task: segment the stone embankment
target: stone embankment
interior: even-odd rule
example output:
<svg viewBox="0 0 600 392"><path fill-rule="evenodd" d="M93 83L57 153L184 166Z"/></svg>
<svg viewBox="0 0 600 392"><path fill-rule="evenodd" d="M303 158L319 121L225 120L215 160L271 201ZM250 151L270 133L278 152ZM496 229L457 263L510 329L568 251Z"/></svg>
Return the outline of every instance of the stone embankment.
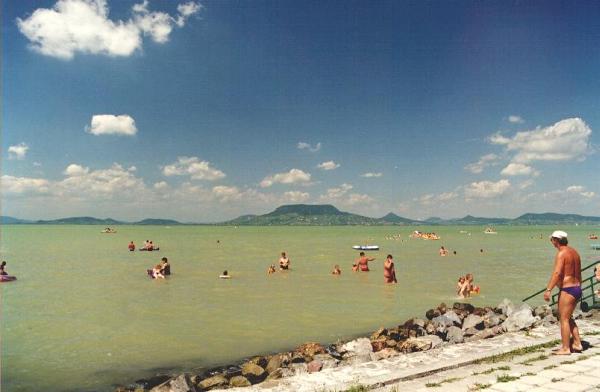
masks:
<svg viewBox="0 0 600 392"><path fill-rule="evenodd" d="M116 392L194 392L225 389L272 391L337 391L349 389L359 384L363 390L377 388L465 365L484 355L491 356L532 344L531 337L539 335L549 341L552 334L557 332L557 318L549 306L543 305L533 309L525 303L516 306L506 299L495 307L475 307L467 303L455 303L451 308L441 303L437 308L428 310L424 319L412 318L400 325L390 328L381 327L368 337L327 345L311 342L303 344L292 351L265 356L257 356L240 364L228 366L198 374L181 374L174 376L158 376L152 379L141 380L127 387L119 387ZM577 317L597 315L595 310L584 315L577 310ZM593 324L584 328L600 331L600 325Z"/></svg>

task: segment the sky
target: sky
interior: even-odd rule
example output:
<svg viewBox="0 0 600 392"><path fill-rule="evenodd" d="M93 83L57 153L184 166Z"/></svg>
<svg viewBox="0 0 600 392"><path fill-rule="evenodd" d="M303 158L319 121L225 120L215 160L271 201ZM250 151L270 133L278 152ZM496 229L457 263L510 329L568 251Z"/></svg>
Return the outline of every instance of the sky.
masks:
<svg viewBox="0 0 600 392"><path fill-rule="evenodd" d="M513 218L527 212L553 212L600 216L600 23L600 2L476 1L254 1L53 0L2 2L2 106L1 215L30 219L88 216L134 221L145 218L169 218L187 222L219 222L245 214L264 214L283 204L332 204L342 210L378 218L390 212L413 219L461 217L467 215Z"/></svg>

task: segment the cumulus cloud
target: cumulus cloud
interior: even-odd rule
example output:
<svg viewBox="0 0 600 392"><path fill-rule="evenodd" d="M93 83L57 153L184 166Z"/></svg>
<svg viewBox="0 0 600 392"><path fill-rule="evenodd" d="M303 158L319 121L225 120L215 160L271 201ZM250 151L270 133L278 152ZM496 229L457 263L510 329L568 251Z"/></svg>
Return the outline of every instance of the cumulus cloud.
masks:
<svg viewBox="0 0 600 392"><path fill-rule="evenodd" d="M478 162L468 164L464 168L472 173L477 174L481 173L485 168L489 166L493 166L498 164L499 157L495 154L488 154L481 157Z"/></svg>
<svg viewBox="0 0 600 392"><path fill-rule="evenodd" d="M320 150L321 148L321 144L319 141L314 147L309 144L310 143L303 142L299 142L297 146L298 149L303 150L307 150L311 152L316 152Z"/></svg>
<svg viewBox="0 0 600 392"><path fill-rule="evenodd" d="M89 173L89 168L76 164L71 164L65 169L66 170L62 173L69 177L72 177L85 175Z"/></svg>
<svg viewBox="0 0 600 392"><path fill-rule="evenodd" d="M1 175L1 182L2 192L6 194L26 194L24 193L43 194L48 193L50 189L50 182L45 179L38 178L16 177L8 175Z"/></svg>
<svg viewBox="0 0 600 392"><path fill-rule="evenodd" d="M508 117L508 121L511 123L515 124L519 124L524 123L524 119L520 116L516 115L509 115Z"/></svg>
<svg viewBox="0 0 600 392"><path fill-rule="evenodd" d="M347 200L342 203L348 205L366 204L370 204L374 202L374 200L370 195L353 193L348 196Z"/></svg>
<svg viewBox="0 0 600 392"><path fill-rule="evenodd" d="M354 187L350 184L344 183L337 187L327 189L326 194L322 195L321 198L323 200L330 200L337 199L343 196L349 192Z"/></svg>
<svg viewBox="0 0 600 392"><path fill-rule="evenodd" d="M178 157L178 162L165 166L162 173L166 176L177 176L188 175L195 180L216 180L224 178L226 175L221 171L211 166L210 162L206 161L201 161L196 157Z"/></svg>
<svg viewBox="0 0 600 392"><path fill-rule="evenodd" d="M510 189L511 185L509 181L505 179L502 179L497 182L487 181L474 182L465 187L465 195L467 199L487 199L494 198L500 196L504 194Z"/></svg>
<svg viewBox="0 0 600 392"><path fill-rule="evenodd" d="M125 114L121 115L102 114L100 115L93 115L92 117L90 126L86 126L86 131L94 135L121 135L132 136L136 134L137 130L134 119L130 116Z"/></svg>
<svg viewBox="0 0 600 392"><path fill-rule="evenodd" d="M583 186L577 185L573 185L566 188L566 192L572 194L578 195L583 197L586 198L592 198L596 196L595 192L590 191L586 191L586 188Z"/></svg>
<svg viewBox="0 0 600 392"><path fill-rule="evenodd" d="M359 176L366 178L378 178L383 176L383 174L379 172L369 172L362 174Z"/></svg>
<svg viewBox="0 0 600 392"><path fill-rule="evenodd" d="M212 192L219 200L223 201L238 200L242 198L242 194L238 188L234 186L216 186L212 188Z"/></svg>
<svg viewBox="0 0 600 392"><path fill-rule="evenodd" d="M433 205L437 205L441 203L445 203L455 199L458 197L458 193L454 192L445 192L437 195L433 194L425 194L413 200L416 201L422 205L428 206Z"/></svg>
<svg viewBox="0 0 600 392"><path fill-rule="evenodd" d="M12 146L9 146L8 150L9 158L10 159L16 159L20 160L24 159L26 155L29 148L28 145L24 143L20 143L20 144Z"/></svg>
<svg viewBox="0 0 600 392"><path fill-rule="evenodd" d="M504 146L506 151L515 153L512 161L516 163L529 163L535 161L556 161L583 160L591 151L591 146L589 140L592 131L584 121L579 118L569 118L558 122L550 126L529 131L519 132L514 137L507 137L500 134L492 135L490 139L491 143Z"/></svg>
<svg viewBox="0 0 600 392"><path fill-rule="evenodd" d="M508 176L528 176L530 175L535 176L539 175L539 171L538 171L527 165L520 163L510 163L501 171L501 175Z"/></svg>
<svg viewBox="0 0 600 392"><path fill-rule="evenodd" d="M276 183L286 184L307 183L311 180L311 174L303 171L299 169L291 169L289 172L279 173L266 177L261 181L260 186L264 188L269 187Z"/></svg>
<svg viewBox="0 0 600 392"><path fill-rule="evenodd" d="M310 194L306 192L294 191L288 191L283 193L282 201L288 203L299 203L307 201L310 198Z"/></svg>
<svg viewBox="0 0 600 392"><path fill-rule="evenodd" d="M317 166L319 168L327 171L336 169L340 167L340 164L338 164L333 161L325 161L327 162L323 162Z"/></svg>
<svg viewBox="0 0 600 392"><path fill-rule="evenodd" d="M133 168L126 169L116 163L107 169L91 170L89 168L74 164L69 165L64 172L66 178L56 183L56 193L60 195L65 195L89 199L101 199L111 198L116 195L125 196L130 199L142 196L146 192L146 187L142 179L135 177Z"/></svg>
<svg viewBox="0 0 600 392"><path fill-rule="evenodd" d="M150 36L157 43L167 42L174 25L184 27L186 19L201 9L199 3L191 2L178 5L178 15L172 16L163 12L153 12L148 10L148 0L132 6L132 19L114 21L109 18L109 8L106 0L60 0L51 8L39 8L26 18L17 18L17 24L20 31L30 42L30 47L41 54L66 60L72 59L76 53L97 54L112 56L129 56L142 47L142 35Z"/></svg>

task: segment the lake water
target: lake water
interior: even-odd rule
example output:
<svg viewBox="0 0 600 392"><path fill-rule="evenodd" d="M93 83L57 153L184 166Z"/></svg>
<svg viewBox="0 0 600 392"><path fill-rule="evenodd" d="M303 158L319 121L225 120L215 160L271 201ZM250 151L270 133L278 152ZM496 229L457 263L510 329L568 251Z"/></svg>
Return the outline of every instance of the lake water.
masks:
<svg viewBox="0 0 600 392"><path fill-rule="evenodd" d="M506 297L517 301L546 285L555 252L547 238L554 227L498 227L498 235L485 235L482 227L304 227L116 226L117 234L102 234L100 226L61 226L7 225L2 227L0 252L10 274L19 276L16 282L0 284L1 302L1 369L3 391L111 391L114 384L131 382L164 369L187 370L228 363L250 355L290 349L306 341L332 342L366 333L383 325L391 327L413 316L424 317L424 311L442 302L456 302L455 287L457 276L471 271L483 292L469 301L476 305L494 305ZM580 251L584 266L600 258L600 252L591 250L586 236L598 227L565 227L572 245ZM378 244L382 250L369 253L376 258L369 273L352 273L350 267L357 254L350 246L363 243ZM164 280L150 280L145 273L165 255L172 264L172 276ZM383 285L382 264L388 252L394 255L399 284ZM292 270L267 276L266 269L284 249L290 255ZM133 239L139 246L148 238L160 246L160 252L129 252L126 245ZM408 239L413 229L437 232L443 239L436 241ZM342 276L329 275L334 264L341 265ZM228 281L217 278L225 268L234 277ZM440 258L437 250L444 245L452 255ZM402 240L385 240L385 236L400 233Z"/></svg>

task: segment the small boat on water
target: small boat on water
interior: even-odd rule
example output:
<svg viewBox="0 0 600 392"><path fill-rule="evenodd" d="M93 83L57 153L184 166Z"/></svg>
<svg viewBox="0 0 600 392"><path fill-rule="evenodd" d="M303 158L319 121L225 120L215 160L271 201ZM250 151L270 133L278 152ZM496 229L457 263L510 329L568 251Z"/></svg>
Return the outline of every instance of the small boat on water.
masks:
<svg viewBox="0 0 600 392"><path fill-rule="evenodd" d="M496 232L492 227L487 227L484 231L485 234L497 234L497 230Z"/></svg>
<svg viewBox="0 0 600 392"><path fill-rule="evenodd" d="M106 228L105 229L101 231L101 233L112 234L117 232L116 230L108 227Z"/></svg>
<svg viewBox="0 0 600 392"><path fill-rule="evenodd" d="M593 240L597 240L599 238L598 235L594 234L590 234L589 236L588 234L588 239Z"/></svg>
<svg viewBox="0 0 600 392"><path fill-rule="evenodd" d="M356 250L368 251L372 251L379 250L379 246L377 245L356 245L351 247Z"/></svg>
<svg viewBox="0 0 600 392"><path fill-rule="evenodd" d="M600 244L592 244L590 245L592 249L596 250L600 250Z"/></svg>
<svg viewBox="0 0 600 392"><path fill-rule="evenodd" d="M0 282L9 282L17 280L16 276L4 275L0 275Z"/></svg>

